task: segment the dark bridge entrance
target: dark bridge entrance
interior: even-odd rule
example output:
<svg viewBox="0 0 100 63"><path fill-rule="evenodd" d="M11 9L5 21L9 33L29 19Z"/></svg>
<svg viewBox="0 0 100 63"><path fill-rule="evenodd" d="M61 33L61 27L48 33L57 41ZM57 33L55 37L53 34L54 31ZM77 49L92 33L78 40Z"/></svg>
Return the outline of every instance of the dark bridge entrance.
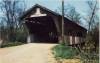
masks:
<svg viewBox="0 0 100 63"><path fill-rule="evenodd" d="M28 27L29 33L27 41L28 43L33 42L44 42L48 43L46 42L53 43L57 43L61 42L62 38L61 40L62 36L62 17L61 15L57 13L52 11L52 10L47 9L47 8L37 4L35 5L24 13L20 18L20 19L24 21L27 27ZM65 17L64 18L64 40L66 43L67 41L69 45L78 44L79 44L83 43L86 35L87 30L83 27L70 20Z"/></svg>
<svg viewBox="0 0 100 63"><path fill-rule="evenodd" d="M27 26L29 30L30 36L28 37L32 39L28 39L31 40L31 42L44 42L48 43L46 42L53 43L57 43L58 41L58 36L57 31L53 18L49 16L43 16L39 17L33 17L25 19L27 20L25 23Z"/></svg>

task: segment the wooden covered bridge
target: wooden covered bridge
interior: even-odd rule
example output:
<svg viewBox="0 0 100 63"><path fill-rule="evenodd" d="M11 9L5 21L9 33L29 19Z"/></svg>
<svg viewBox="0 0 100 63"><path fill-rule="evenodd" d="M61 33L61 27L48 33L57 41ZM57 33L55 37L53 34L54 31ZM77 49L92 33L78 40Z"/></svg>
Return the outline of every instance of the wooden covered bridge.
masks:
<svg viewBox="0 0 100 63"><path fill-rule="evenodd" d="M25 24L27 27L29 31L29 35L27 37L27 42L43 42L56 43L60 42L61 38L61 33L62 33L61 29L62 23L61 25L62 21L62 16L59 14L48 9L47 8L37 4L35 5L24 13L21 17L21 19ZM64 33L65 31L64 36L64 40L70 44L75 44L82 43L84 40L87 30L81 26L70 20L65 17L64 20L64 27L65 27L64 31L65 29Z"/></svg>

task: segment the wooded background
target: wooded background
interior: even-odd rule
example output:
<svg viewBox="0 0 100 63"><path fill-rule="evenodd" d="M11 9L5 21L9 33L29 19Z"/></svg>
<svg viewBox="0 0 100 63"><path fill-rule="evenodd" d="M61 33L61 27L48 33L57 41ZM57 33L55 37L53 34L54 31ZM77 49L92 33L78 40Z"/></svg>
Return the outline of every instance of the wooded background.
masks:
<svg viewBox="0 0 100 63"><path fill-rule="evenodd" d="M24 12L26 9L27 3L26 5L25 1L11 0L2 0L0 3L0 7L1 11L3 14L4 15L0 16L0 39L4 41L2 42L24 42L25 44L27 36L28 32L27 28L25 26L19 18ZM98 48L99 44L99 17L98 12L99 8L99 4L97 0L93 1L86 1L86 3L88 6L89 11L88 12L87 10L88 16L84 17L80 15L81 14L77 12L75 7L71 5L65 5L64 8L65 17L66 17L75 22L78 24L83 26L83 24L81 18L83 18L85 22L89 25L86 26L87 31L86 42L85 41L86 45L86 46L90 46L93 47L94 45L94 48ZM57 13L60 13L60 15L62 10L61 7L59 7L55 9Z"/></svg>

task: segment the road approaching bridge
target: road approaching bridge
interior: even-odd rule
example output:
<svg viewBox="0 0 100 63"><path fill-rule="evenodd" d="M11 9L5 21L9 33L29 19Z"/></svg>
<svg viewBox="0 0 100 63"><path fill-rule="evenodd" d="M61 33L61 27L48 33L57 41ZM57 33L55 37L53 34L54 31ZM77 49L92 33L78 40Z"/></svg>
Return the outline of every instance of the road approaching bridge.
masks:
<svg viewBox="0 0 100 63"><path fill-rule="evenodd" d="M11 47L5 48L0 48L0 63L47 63L48 55L48 53L50 49L51 48L55 45L57 44L52 44L38 43L30 43L28 44L23 44L25 45Z"/></svg>

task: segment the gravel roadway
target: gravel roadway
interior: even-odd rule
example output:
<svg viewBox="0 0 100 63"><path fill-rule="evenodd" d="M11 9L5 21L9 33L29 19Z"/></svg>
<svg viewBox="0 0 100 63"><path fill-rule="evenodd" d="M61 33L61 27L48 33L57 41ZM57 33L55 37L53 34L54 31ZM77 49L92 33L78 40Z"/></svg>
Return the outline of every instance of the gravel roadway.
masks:
<svg viewBox="0 0 100 63"><path fill-rule="evenodd" d="M50 48L51 48L57 44L40 43L28 43L30 44L25 44L23 45L10 47L4 48L0 48L0 63L48 63L48 55Z"/></svg>

